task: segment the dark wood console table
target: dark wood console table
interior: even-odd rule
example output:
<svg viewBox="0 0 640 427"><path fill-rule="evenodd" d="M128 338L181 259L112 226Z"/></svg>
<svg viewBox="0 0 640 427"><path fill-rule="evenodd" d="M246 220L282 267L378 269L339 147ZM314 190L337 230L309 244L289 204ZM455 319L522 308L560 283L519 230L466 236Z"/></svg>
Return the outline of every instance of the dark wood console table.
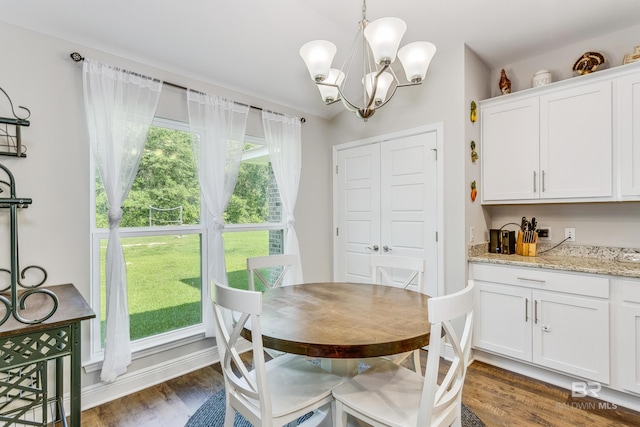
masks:
<svg viewBox="0 0 640 427"><path fill-rule="evenodd" d="M0 405L0 425L25 424L22 420L29 419L28 425L50 425L53 421L67 425L63 402L64 388L64 358L70 356L70 405L69 424L73 427L80 427L81 407L81 335L80 324L82 320L94 318L95 314L86 301L72 284L65 284L46 288L51 290L58 296L59 305L54 315L42 323L30 325L21 323L11 316L0 328L0 395L3 401ZM51 299L43 295L34 294L26 299L25 318L36 319L51 310ZM47 384L48 370L47 366L50 361L55 361L55 395L50 397ZM25 416L37 412L34 422ZM49 407L54 408L53 419L49 419Z"/></svg>

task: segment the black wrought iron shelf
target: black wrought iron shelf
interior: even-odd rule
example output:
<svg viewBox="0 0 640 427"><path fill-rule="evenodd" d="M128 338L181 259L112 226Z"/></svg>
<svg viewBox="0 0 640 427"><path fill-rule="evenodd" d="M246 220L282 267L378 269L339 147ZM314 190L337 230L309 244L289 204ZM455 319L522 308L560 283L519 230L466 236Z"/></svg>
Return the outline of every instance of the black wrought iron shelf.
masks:
<svg viewBox="0 0 640 427"><path fill-rule="evenodd" d="M45 269L36 265L31 265L21 269L19 258L17 213L19 208L27 208L33 201L29 198L21 198L16 196L16 187L14 177L8 168L0 163L0 171L4 173L5 178L0 174L0 209L10 209L10 268L0 268L0 273L10 274L10 283L6 286L0 281L0 301L5 307L4 315L0 314L0 327L12 316L18 321L24 324L38 324L50 318L57 311L59 300L55 293L49 289L40 288L47 279L47 273ZM20 311L25 310L27 299L34 294L43 294L49 297L51 304L51 308L49 312L35 319L28 319L22 316ZM34 280L34 284L25 284L27 276ZM9 197L2 197L7 190L9 191Z"/></svg>
<svg viewBox="0 0 640 427"><path fill-rule="evenodd" d="M13 117L0 117L0 155L5 156L22 157L26 157L26 148L22 143L21 129L30 125L28 119L31 113L28 108L19 105L18 109L24 110L24 117L20 117L16 112L14 108L13 103L7 92L0 88L0 90L7 98Z"/></svg>

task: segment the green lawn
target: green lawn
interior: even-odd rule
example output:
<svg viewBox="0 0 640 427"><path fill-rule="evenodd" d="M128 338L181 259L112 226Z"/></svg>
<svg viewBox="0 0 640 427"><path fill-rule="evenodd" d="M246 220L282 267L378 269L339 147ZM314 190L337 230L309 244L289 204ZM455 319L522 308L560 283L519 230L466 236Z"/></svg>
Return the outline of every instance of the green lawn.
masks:
<svg viewBox="0 0 640 427"><path fill-rule="evenodd" d="M122 242L127 266L128 295L131 341L199 323L202 317L200 302L200 241L198 235L123 238ZM246 268L246 257L268 255L268 231L254 231L250 232L228 232L224 234L226 261L230 286L246 289L248 280ZM104 263L107 240L103 239L101 250L101 313L103 336L105 323L106 299L104 280Z"/></svg>

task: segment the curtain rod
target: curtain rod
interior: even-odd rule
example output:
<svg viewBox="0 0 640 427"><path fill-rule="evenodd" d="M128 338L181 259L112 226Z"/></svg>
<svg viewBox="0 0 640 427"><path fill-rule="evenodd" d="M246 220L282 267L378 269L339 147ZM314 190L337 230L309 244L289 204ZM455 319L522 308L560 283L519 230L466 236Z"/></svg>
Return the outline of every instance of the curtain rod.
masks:
<svg viewBox="0 0 640 427"><path fill-rule="evenodd" d="M162 80L163 84L179 89L185 90L186 91L190 89L182 85ZM73 61L78 62L84 61L85 58L77 52L70 53L70 56ZM251 105L235 102L242 105L247 105L251 108L259 111L263 111L263 108ZM140 74L134 72L128 71L136 76L147 77ZM301 123L305 123L307 120L304 117L300 118ZM202 94L207 94L204 92L196 91ZM275 114L280 114L284 115L285 114L279 113Z"/></svg>

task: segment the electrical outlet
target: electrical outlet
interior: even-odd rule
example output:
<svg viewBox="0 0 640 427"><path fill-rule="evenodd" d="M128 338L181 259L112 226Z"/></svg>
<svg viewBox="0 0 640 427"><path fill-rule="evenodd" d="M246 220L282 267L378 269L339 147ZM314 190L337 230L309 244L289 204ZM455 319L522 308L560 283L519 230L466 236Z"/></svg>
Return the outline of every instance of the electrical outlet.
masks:
<svg viewBox="0 0 640 427"><path fill-rule="evenodd" d="M565 228L565 238L566 240L571 242L575 241L575 228Z"/></svg>
<svg viewBox="0 0 640 427"><path fill-rule="evenodd" d="M471 226L469 232L469 242L473 243L475 239L474 232L475 230L473 226Z"/></svg>
<svg viewBox="0 0 640 427"><path fill-rule="evenodd" d="M550 241L551 239L551 231L550 227L542 226L540 227L539 227L537 231L539 239L545 241Z"/></svg>

